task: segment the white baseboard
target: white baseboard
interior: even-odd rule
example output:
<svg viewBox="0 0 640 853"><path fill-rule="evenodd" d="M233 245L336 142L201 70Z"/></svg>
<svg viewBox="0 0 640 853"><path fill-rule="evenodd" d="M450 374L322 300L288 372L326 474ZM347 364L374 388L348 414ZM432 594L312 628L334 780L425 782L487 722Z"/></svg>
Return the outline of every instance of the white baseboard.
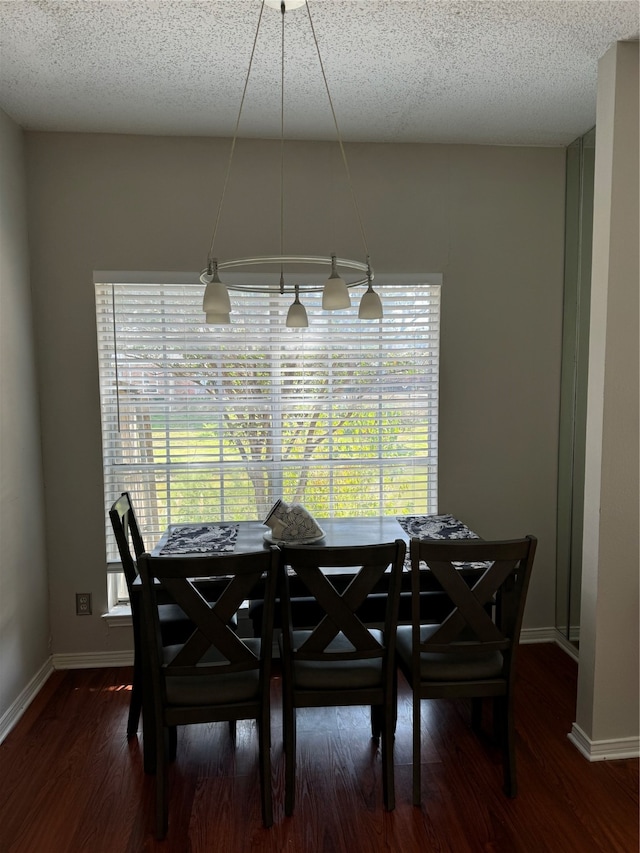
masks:
<svg viewBox="0 0 640 853"><path fill-rule="evenodd" d="M571 658L577 662L579 661L579 655L578 648L573 644L555 627L549 627L547 628L525 629L521 631L520 640L520 644L546 643L553 642L562 648Z"/></svg>
<svg viewBox="0 0 640 853"><path fill-rule="evenodd" d="M124 651L98 652L80 653L54 654L52 658L53 668L57 670L112 667L133 666L133 650L126 650Z"/></svg>
<svg viewBox="0 0 640 853"><path fill-rule="evenodd" d="M573 723L572 730L568 735L569 739L582 755L591 762L606 760L626 759L640 757L640 737L635 737L592 741L577 724Z"/></svg>
<svg viewBox="0 0 640 853"><path fill-rule="evenodd" d="M0 719L0 743L4 742L3 741L19 720L29 705L37 695L53 672L53 668L50 658L43 665L40 669L21 692L17 698L9 707Z"/></svg>
<svg viewBox="0 0 640 853"><path fill-rule="evenodd" d="M579 662L579 652L578 648L574 643L570 642L562 632L556 629L552 629L555 631L554 642L559 646L577 663Z"/></svg>
<svg viewBox="0 0 640 853"><path fill-rule="evenodd" d="M524 644L556 642L556 628L535 628L533 629L522 629L520 636L520 643Z"/></svg>

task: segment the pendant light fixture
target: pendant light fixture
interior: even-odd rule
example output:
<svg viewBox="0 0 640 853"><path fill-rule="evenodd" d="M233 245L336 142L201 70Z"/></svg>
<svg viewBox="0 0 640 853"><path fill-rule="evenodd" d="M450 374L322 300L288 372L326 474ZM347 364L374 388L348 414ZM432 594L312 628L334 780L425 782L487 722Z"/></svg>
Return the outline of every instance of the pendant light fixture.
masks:
<svg viewBox="0 0 640 853"><path fill-rule="evenodd" d="M383 315L383 310L380 297L373 289L371 277L369 275L367 291L363 295L359 307L359 311L358 315L360 319L382 319Z"/></svg>
<svg viewBox="0 0 640 853"><path fill-rule="evenodd" d="M227 324L231 322L232 304L228 291L264 293L275 293L294 297L287 314L286 325L292 328L308 327L307 313L300 297L309 292L322 292L322 309L330 311L346 309L351 305L350 290L363 285L368 286L360 303L358 317L364 320L381 319L383 315L380 297L373 289L374 273L369 261L369 255L364 229L352 183L345 151L316 36L308 0L260 0L260 11L233 136L230 153L214 225L206 267L200 274L201 283L206 284L203 301L207 324ZM284 250L284 137L285 113L285 13L305 6L306 15L316 49L319 65L333 118L338 143L364 248L365 262L338 257L334 254L315 256L287 255ZM280 255L220 260L215 256L215 243L238 136L238 132L265 7L279 10L281 15L280 202ZM271 265L280 269L280 283L241 284L234 282L224 282L224 271L255 266L265 267ZM316 282L301 283L299 269L309 265L327 267L329 275L324 285L320 276ZM223 281L218 275L223 272Z"/></svg>
<svg viewBox="0 0 640 853"><path fill-rule="evenodd" d="M288 311L286 322L287 327L296 328L301 328L308 327L308 321L306 309L299 299L299 286L295 285L295 298Z"/></svg>

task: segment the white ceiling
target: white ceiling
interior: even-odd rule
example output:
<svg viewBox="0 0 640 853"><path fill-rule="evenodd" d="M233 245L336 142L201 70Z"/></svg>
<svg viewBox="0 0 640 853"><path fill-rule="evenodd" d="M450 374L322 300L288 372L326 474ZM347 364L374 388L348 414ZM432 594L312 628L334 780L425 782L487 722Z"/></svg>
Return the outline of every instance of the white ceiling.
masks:
<svg viewBox="0 0 640 853"><path fill-rule="evenodd" d="M614 41L638 38L639 3L633 0L363 0L311 0L309 5L342 136L353 141L566 145L595 123L597 61ZM0 106L25 128L32 130L178 135L232 136L262 2L255 0L0 0ZM305 7L286 12L285 138L332 139L336 137ZM265 7L239 133L242 137L280 137L280 11Z"/></svg>

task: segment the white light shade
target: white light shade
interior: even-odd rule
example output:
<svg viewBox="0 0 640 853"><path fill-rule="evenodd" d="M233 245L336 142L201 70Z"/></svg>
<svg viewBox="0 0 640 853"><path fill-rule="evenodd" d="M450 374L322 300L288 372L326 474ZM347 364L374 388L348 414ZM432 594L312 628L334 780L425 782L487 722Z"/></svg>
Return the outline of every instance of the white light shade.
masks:
<svg viewBox="0 0 640 853"><path fill-rule="evenodd" d="M206 312L206 323L212 325L225 325L231 322L229 313L219 312Z"/></svg>
<svg viewBox="0 0 640 853"><path fill-rule="evenodd" d="M382 303L378 294L372 288L370 284L369 287L362 297L360 302L358 315L360 319L373 320L378 319L382 319L383 315Z"/></svg>
<svg viewBox="0 0 640 853"><path fill-rule="evenodd" d="M231 304L229 294L227 288L219 279L217 271L213 278L207 285L205 289L203 301L203 311L208 314L228 314L231 309Z"/></svg>
<svg viewBox="0 0 640 853"><path fill-rule="evenodd" d="M324 285L322 301L322 307L326 310L336 310L350 307L351 304L349 292L345 282L337 273L333 272Z"/></svg>
<svg viewBox="0 0 640 853"><path fill-rule="evenodd" d="M286 326L290 328L304 328L308 327L308 319L306 309L296 296L295 300L291 305L288 312L286 322Z"/></svg>

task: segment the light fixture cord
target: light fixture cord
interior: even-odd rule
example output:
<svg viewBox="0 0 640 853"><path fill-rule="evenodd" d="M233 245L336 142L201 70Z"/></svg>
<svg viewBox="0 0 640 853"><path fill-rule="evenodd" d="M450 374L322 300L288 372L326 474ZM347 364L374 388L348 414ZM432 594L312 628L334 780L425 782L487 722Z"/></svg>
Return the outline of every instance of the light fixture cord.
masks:
<svg viewBox="0 0 640 853"><path fill-rule="evenodd" d="M362 220L355 192L353 186L350 172L342 138L324 67L315 30L312 19L309 0L307 0L306 5L310 25L328 98L334 122L337 137L354 206L360 230L365 253L368 257L369 252Z"/></svg>
<svg viewBox="0 0 640 853"><path fill-rule="evenodd" d="M229 179L233 157L237 140L239 126L243 109L246 94L256 48L264 8L264 4L261 2L259 15L247 72L240 104L233 135L223 186L213 230L208 257L209 262L213 256L213 249L220 220L221 213Z"/></svg>
<svg viewBox="0 0 640 853"><path fill-rule="evenodd" d="M284 256L284 99L285 77L285 16L286 6L284 2L281 2L281 123L280 146L280 254ZM282 265L281 268L281 281L280 279L281 293L284 289L284 273Z"/></svg>
<svg viewBox="0 0 640 853"><path fill-rule="evenodd" d="M116 406L117 428L118 433L122 432L121 417L119 375L119 359L118 342L116 324L116 312L115 287L112 282L111 287L112 326L114 346L115 375L116 395Z"/></svg>

